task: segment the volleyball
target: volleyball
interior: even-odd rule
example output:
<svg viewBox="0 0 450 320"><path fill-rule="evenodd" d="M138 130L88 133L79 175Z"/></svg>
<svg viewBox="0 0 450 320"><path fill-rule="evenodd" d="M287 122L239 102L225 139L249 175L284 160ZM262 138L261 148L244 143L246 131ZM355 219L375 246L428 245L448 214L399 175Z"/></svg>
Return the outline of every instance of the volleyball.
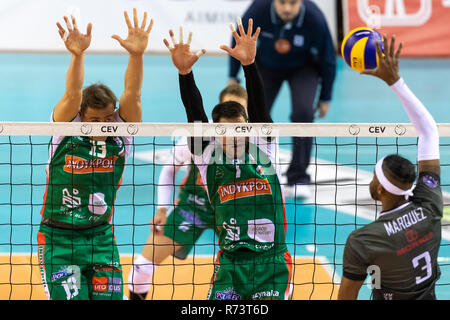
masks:
<svg viewBox="0 0 450 320"><path fill-rule="evenodd" d="M382 51L384 52L383 38L379 32L370 28L364 27L353 29L353 30L347 34L342 43L341 50L341 54L348 65L353 69L360 72L365 70L376 69L378 65L378 58L376 50L376 42L379 40Z"/></svg>

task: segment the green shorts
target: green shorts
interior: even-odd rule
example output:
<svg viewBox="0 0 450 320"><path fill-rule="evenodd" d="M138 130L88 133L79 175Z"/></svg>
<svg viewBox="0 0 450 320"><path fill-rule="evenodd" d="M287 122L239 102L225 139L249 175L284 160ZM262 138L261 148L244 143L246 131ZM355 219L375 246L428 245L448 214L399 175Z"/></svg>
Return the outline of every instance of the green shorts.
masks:
<svg viewBox="0 0 450 320"><path fill-rule="evenodd" d="M291 295L292 260L289 251L258 253L254 253L250 251L238 251L231 253L220 250L216 261L210 289L208 295L208 300L289 300Z"/></svg>
<svg viewBox="0 0 450 320"><path fill-rule="evenodd" d="M40 267L41 279L48 299L57 300L123 300L123 278L119 255L111 224L107 224L85 230L68 230L50 227L41 224L38 236L38 255Z"/></svg>
<svg viewBox="0 0 450 320"><path fill-rule="evenodd" d="M210 210L203 211L196 205L186 199L181 198L175 209L171 211L167 217L167 221L164 227L164 235L183 247L184 254L187 255L192 249L194 245L203 233L205 231L209 229L215 230L215 220L214 212Z"/></svg>

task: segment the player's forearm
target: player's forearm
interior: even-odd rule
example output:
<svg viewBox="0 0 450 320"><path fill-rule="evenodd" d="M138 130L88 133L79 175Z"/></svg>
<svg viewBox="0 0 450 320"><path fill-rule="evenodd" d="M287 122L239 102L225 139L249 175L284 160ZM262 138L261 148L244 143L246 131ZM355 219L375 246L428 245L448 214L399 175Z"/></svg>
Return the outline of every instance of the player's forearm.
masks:
<svg viewBox="0 0 450 320"><path fill-rule="evenodd" d="M188 122L195 122L199 121L208 123L208 118L204 110L202 98L200 93L196 85L192 71L188 74L184 75L180 74L179 77L180 92L183 104L184 105L188 120Z"/></svg>
<svg viewBox="0 0 450 320"><path fill-rule="evenodd" d="M142 113L141 94L143 82L143 67L144 63L143 58L143 54L130 54L128 66L125 74L124 91L120 103L120 114L126 121L137 122L141 121Z"/></svg>
<svg viewBox="0 0 450 320"><path fill-rule="evenodd" d="M337 301L338 300L357 300L358 294L359 291L352 290L348 290L340 289L338 293Z"/></svg>
<svg viewBox="0 0 450 320"><path fill-rule="evenodd" d="M403 79L401 78L391 86L394 91L401 101L410 120L418 132L419 137L418 146L418 161L439 159L440 155L439 148L439 135L437 125L435 121L429 112L422 103L407 86Z"/></svg>
<svg viewBox="0 0 450 320"><path fill-rule="evenodd" d="M171 204L172 191L174 187L175 183L175 177L179 167L175 165L167 165L162 168L158 182L158 186L157 190L158 196L158 209L165 208Z"/></svg>
<svg viewBox="0 0 450 320"><path fill-rule="evenodd" d="M125 76L125 80L124 93L131 98L140 99L143 82L143 75L144 59L142 54L130 54L129 61Z"/></svg>
<svg viewBox="0 0 450 320"><path fill-rule="evenodd" d="M84 78L84 54L78 55L73 54L69 68L66 77L66 88L63 96L54 109L53 116L53 120L57 122L67 122L73 119L79 111L80 106L82 102L82 94Z"/></svg>
<svg viewBox="0 0 450 320"><path fill-rule="evenodd" d="M240 65L239 61L234 58L230 56L229 59L229 79L233 79L237 80L241 64ZM235 45L234 38L233 40L232 47Z"/></svg>
<svg viewBox="0 0 450 320"><path fill-rule="evenodd" d="M248 94L248 108L249 122L260 123L268 123L273 122L268 109L265 101L264 88L261 76L258 70L256 63L243 67L245 75L246 83L246 87Z"/></svg>
<svg viewBox="0 0 450 320"><path fill-rule="evenodd" d="M364 280L351 280L343 276L341 280L341 281L338 293L338 300L356 300L358 296L360 289L364 282Z"/></svg>
<svg viewBox="0 0 450 320"><path fill-rule="evenodd" d="M70 65L67 73L66 80L66 85L65 96L72 99L77 100L81 100L77 107L78 108L81 103L83 85L84 81L84 54L78 55L73 54L72 56Z"/></svg>

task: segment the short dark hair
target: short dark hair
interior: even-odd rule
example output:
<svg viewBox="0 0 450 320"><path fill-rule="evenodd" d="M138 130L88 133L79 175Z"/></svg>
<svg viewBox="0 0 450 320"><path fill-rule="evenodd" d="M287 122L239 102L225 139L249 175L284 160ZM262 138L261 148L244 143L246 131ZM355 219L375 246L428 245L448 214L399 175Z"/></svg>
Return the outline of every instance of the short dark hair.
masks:
<svg viewBox="0 0 450 320"><path fill-rule="evenodd" d="M231 95L239 97L244 99L248 99L248 95L246 89L241 86L242 85L236 84L231 84L222 90L219 96L219 101L222 102L223 102L224 97L227 95Z"/></svg>
<svg viewBox="0 0 450 320"><path fill-rule="evenodd" d="M219 122L221 118L238 118L242 116L245 120L246 121L248 121L248 117L245 109L240 103L233 101L228 101L219 104L215 106L212 112L212 118L215 123Z"/></svg>
<svg viewBox="0 0 450 320"><path fill-rule="evenodd" d="M384 160L383 165L384 169L388 169L391 176L397 181L401 183L409 184L413 183L416 179L416 172L414 164L407 159L395 154L387 156Z"/></svg>
<svg viewBox="0 0 450 320"><path fill-rule="evenodd" d="M82 101L80 109L80 113L83 114L88 107L98 109L102 109L106 107L111 104L115 107L118 100L117 98L110 88L103 84L98 83L89 86L84 89L82 95Z"/></svg>

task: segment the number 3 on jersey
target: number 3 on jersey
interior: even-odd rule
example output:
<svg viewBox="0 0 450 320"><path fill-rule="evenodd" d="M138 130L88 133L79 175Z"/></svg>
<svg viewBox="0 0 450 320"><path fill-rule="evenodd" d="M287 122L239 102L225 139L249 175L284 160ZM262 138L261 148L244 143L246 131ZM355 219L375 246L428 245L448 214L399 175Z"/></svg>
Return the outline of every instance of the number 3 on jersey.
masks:
<svg viewBox="0 0 450 320"><path fill-rule="evenodd" d="M95 157L100 158L105 158L106 156L106 142L104 141L99 141L91 139L91 142L92 146L90 151L89 154Z"/></svg>
<svg viewBox="0 0 450 320"><path fill-rule="evenodd" d="M412 263L414 268L420 267L421 261L424 261L424 265L421 268L421 270L426 270L426 275L422 277L416 277L416 284L420 284L428 279L432 276L432 269L431 258L428 250L412 259Z"/></svg>

